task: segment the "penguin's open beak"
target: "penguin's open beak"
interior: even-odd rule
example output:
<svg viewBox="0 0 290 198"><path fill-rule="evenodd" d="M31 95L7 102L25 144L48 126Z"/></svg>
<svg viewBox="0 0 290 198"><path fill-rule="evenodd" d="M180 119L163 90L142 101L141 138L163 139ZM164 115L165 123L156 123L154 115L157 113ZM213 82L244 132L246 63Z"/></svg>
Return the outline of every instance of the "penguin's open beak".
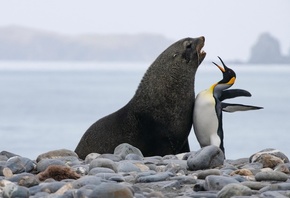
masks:
<svg viewBox="0 0 290 198"><path fill-rule="evenodd" d="M225 72L225 68L219 65L214 62L211 62L218 67L223 73Z"/></svg>

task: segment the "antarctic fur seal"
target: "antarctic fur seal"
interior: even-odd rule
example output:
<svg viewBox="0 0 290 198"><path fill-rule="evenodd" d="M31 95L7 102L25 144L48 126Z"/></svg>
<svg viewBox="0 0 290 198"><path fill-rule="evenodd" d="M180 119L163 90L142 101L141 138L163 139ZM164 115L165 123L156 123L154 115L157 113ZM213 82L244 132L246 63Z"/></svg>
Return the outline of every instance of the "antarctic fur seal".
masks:
<svg viewBox="0 0 290 198"><path fill-rule="evenodd" d="M109 115L102 118L96 122L85 132L75 150L79 157L85 159L86 155L93 152L100 153L113 153L115 147L122 143L128 143L140 149L144 156L175 154L189 151L188 138L192 125L192 118L195 95L193 88L195 81L195 72L207 54L202 50L205 40L204 36L198 38L184 38L174 43L158 56L148 69L140 83L133 98L121 109Z"/></svg>

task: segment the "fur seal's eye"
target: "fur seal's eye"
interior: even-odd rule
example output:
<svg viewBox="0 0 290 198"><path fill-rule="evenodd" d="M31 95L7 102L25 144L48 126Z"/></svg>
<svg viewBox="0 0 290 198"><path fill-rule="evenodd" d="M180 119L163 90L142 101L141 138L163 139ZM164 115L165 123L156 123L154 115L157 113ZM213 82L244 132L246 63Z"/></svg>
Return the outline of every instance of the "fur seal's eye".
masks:
<svg viewBox="0 0 290 198"><path fill-rule="evenodd" d="M177 52L173 54L173 58L174 58L180 54Z"/></svg>
<svg viewBox="0 0 290 198"><path fill-rule="evenodd" d="M192 42L188 41L185 41L184 43L184 47L187 49L191 49L192 45Z"/></svg>

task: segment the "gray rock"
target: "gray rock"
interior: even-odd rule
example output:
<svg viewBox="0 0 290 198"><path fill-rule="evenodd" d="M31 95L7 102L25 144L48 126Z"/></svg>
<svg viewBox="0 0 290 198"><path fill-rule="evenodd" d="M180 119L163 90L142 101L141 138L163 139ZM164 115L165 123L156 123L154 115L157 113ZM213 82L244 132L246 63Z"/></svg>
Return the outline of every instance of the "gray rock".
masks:
<svg viewBox="0 0 290 198"><path fill-rule="evenodd" d="M5 166L7 165L2 166L1 164L0 167L0 176L9 177L11 177L13 174L12 170L9 168Z"/></svg>
<svg viewBox="0 0 290 198"><path fill-rule="evenodd" d="M197 170L213 168L223 165L224 159L225 157L223 153L218 147L211 145L202 148L192 155L187 159L187 164L190 170Z"/></svg>
<svg viewBox="0 0 290 198"><path fill-rule="evenodd" d="M1 150L0 155L6 156L8 159L15 156L19 156L19 155L6 151L2 151Z"/></svg>
<svg viewBox="0 0 290 198"><path fill-rule="evenodd" d="M284 163L288 163L289 161L288 157L283 153L280 151L276 149L270 148L266 149L265 149L258 152L254 154L249 158L250 162L257 162L255 161L259 160L260 156L266 154L274 156L280 158Z"/></svg>
<svg viewBox="0 0 290 198"><path fill-rule="evenodd" d="M46 183L42 183L41 187L41 191L44 192L51 193L49 194L54 193L66 184L65 182L61 182L55 181L56 182Z"/></svg>
<svg viewBox="0 0 290 198"><path fill-rule="evenodd" d="M89 170L93 169L91 168L99 167L103 167L112 169L115 172L119 171L117 170L117 166L115 162L109 159L102 158L98 158L93 160L92 160L89 166Z"/></svg>
<svg viewBox="0 0 290 198"><path fill-rule="evenodd" d="M88 175L95 175L99 173L115 173L114 170L113 170L109 168L99 167L95 167L97 168L93 168L89 171Z"/></svg>
<svg viewBox="0 0 290 198"><path fill-rule="evenodd" d="M139 172L141 171L140 168L139 168L134 164L128 161L124 161L117 163L117 168L118 172Z"/></svg>
<svg viewBox="0 0 290 198"><path fill-rule="evenodd" d="M29 197L30 193L29 195L29 190L25 187L18 186L14 184L10 184L6 185L3 189L3 198L8 198L25 197L23 198Z"/></svg>
<svg viewBox="0 0 290 198"><path fill-rule="evenodd" d="M18 156L14 156L14 157L9 158L7 162L6 161L6 166L15 174L25 172L30 172L35 169L36 166L34 162L31 160L27 158Z"/></svg>
<svg viewBox="0 0 290 198"><path fill-rule="evenodd" d="M60 158L64 157L73 156L78 158L78 155L74 152L70 150L64 149L58 149L60 150L55 150L51 151L41 154L37 157L36 162L38 162L44 159L53 159Z"/></svg>
<svg viewBox="0 0 290 198"><path fill-rule="evenodd" d="M284 182L288 180L288 178L289 178L287 174L277 171L267 171L263 172L260 172L255 175L256 182L257 181L280 181Z"/></svg>
<svg viewBox="0 0 290 198"><path fill-rule="evenodd" d="M115 148L114 153L114 154L119 156L123 159L125 159L126 156L131 153L138 155L143 158L144 157L141 151L137 148L131 145L126 143L123 143L119 145Z"/></svg>
<svg viewBox="0 0 290 198"><path fill-rule="evenodd" d="M9 158L5 155L1 155L0 153L0 162L3 162L1 161L6 162Z"/></svg>
<svg viewBox="0 0 290 198"><path fill-rule="evenodd" d="M151 182L163 181L169 178L170 177L171 177L174 175L170 172L160 172L162 173L158 173L154 175L151 175L139 177L136 180L136 182L144 183Z"/></svg>
<svg viewBox="0 0 290 198"><path fill-rule="evenodd" d="M261 197L266 198L287 198L290 196L284 196L281 191L268 191L263 193L259 196Z"/></svg>
<svg viewBox="0 0 290 198"><path fill-rule="evenodd" d="M42 172L46 170L49 167L47 166L54 165L60 165L65 166L65 163L62 161L58 159L44 159L40 161L39 161L36 166L36 168L38 172Z"/></svg>
<svg viewBox="0 0 290 198"><path fill-rule="evenodd" d="M143 159L143 157L139 155L134 153L129 153L131 154L126 155L125 160L133 160L142 161Z"/></svg>
<svg viewBox="0 0 290 198"><path fill-rule="evenodd" d="M76 173L82 176L87 175L89 172L89 165L85 164L87 165L76 165L71 167Z"/></svg>
<svg viewBox="0 0 290 198"><path fill-rule="evenodd" d="M123 159L119 156L114 154L100 154L102 155L98 156L98 158L102 158L109 159L115 162L118 162L122 160Z"/></svg>
<svg viewBox="0 0 290 198"><path fill-rule="evenodd" d="M123 176L120 175L116 173L99 173L94 176L99 177L106 180L114 181L119 182L123 182L124 180Z"/></svg>
<svg viewBox="0 0 290 198"><path fill-rule="evenodd" d="M207 176L212 175L221 175L221 171L217 169L207 169L209 170L204 170L198 173L197 178L200 179L205 179Z"/></svg>
<svg viewBox="0 0 290 198"><path fill-rule="evenodd" d="M73 182L72 183L73 188L78 189L82 187L90 184L95 185L100 185L102 183L102 179L100 177L90 176L84 176L80 178L81 179L76 180Z"/></svg>
<svg viewBox="0 0 290 198"><path fill-rule="evenodd" d="M253 163L249 163L242 166L241 169L258 170L259 170L263 168L263 164L258 162L251 162Z"/></svg>
<svg viewBox="0 0 290 198"><path fill-rule="evenodd" d="M89 196L91 198L105 198L103 197L110 198L133 198L134 196L133 192L127 187L123 185L114 183L109 183L111 184L105 183L101 183L103 184L98 185Z"/></svg>
<svg viewBox="0 0 290 198"><path fill-rule="evenodd" d="M232 183L239 183L238 181L230 177L220 176L210 175L205 178L204 189L208 191L211 190L220 190L225 186Z"/></svg>
<svg viewBox="0 0 290 198"><path fill-rule="evenodd" d="M241 182L241 184L250 188L253 190L259 190L265 187L271 185L268 183L263 182L249 181L243 181L245 182Z"/></svg>
<svg viewBox="0 0 290 198"><path fill-rule="evenodd" d="M268 191L277 191L286 190L290 190L290 183L276 183L278 184L274 184L268 185L260 189L259 192L262 193Z"/></svg>
<svg viewBox="0 0 290 198"><path fill-rule="evenodd" d="M170 177L169 180L175 180L179 181L180 184L196 184L197 182L197 181L194 177L182 175L183 176L178 176Z"/></svg>
<svg viewBox="0 0 290 198"><path fill-rule="evenodd" d="M29 177L36 176L34 174L30 173L23 172L25 173L16 174L9 178L8 179L9 181L17 183L23 178L25 177Z"/></svg>
<svg viewBox="0 0 290 198"><path fill-rule="evenodd" d="M90 164L92 160L93 160L100 156L102 154L96 153L91 153L87 155L85 159L85 164Z"/></svg>
<svg viewBox="0 0 290 198"><path fill-rule="evenodd" d="M240 168L245 165L249 163L249 158L241 158L234 160L226 159L224 163L226 164L230 164L236 167L236 168Z"/></svg>
<svg viewBox="0 0 290 198"><path fill-rule="evenodd" d="M174 188L175 189L179 189L181 186L179 181L175 181L169 180L171 181L160 181L156 182L142 183L137 183L133 186L136 186L140 188L141 189L145 189L147 188L153 190L151 189L159 190L157 191L164 189L170 189Z"/></svg>
<svg viewBox="0 0 290 198"><path fill-rule="evenodd" d="M247 187L240 184L234 183L224 186L218 193L217 196L219 198L230 198L234 196L251 196L252 194L252 193L251 189Z"/></svg>

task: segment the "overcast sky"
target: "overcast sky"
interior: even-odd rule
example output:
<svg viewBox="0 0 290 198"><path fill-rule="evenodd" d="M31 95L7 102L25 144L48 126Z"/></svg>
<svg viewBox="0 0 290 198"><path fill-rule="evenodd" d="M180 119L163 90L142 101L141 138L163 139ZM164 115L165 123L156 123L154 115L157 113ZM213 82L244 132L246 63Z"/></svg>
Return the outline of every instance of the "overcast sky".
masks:
<svg viewBox="0 0 290 198"><path fill-rule="evenodd" d="M290 0L243 0L239 1L227 0L201 0L197 1L191 0L148 0L144 1L132 0L107 0L103 1L93 0L0 0L0 26L13 25L20 25L68 34L96 33L106 34L107 33L124 33L128 34L143 33L155 33L164 35L169 38L177 40L186 37L197 37L202 35L206 37L206 45L203 49L208 53L207 60L214 59L218 55L224 59L228 59L232 60L236 59L247 60L249 57L250 49L257 39L260 34L264 32L269 32L280 41L283 54L289 53L290 43Z"/></svg>

